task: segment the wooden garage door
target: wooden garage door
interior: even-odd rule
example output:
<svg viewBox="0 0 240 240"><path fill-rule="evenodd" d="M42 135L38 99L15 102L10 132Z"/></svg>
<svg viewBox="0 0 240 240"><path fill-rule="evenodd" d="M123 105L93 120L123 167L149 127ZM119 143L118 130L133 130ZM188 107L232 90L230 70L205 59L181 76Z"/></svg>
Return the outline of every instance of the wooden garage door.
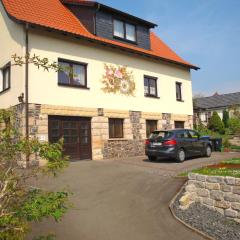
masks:
<svg viewBox="0 0 240 240"><path fill-rule="evenodd" d="M64 139L64 154L68 155L72 159L91 159L91 155L92 151L91 146L91 119L89 118L72 117L54 116L49 116L49 140L52 144L62 138Z"/></svg>

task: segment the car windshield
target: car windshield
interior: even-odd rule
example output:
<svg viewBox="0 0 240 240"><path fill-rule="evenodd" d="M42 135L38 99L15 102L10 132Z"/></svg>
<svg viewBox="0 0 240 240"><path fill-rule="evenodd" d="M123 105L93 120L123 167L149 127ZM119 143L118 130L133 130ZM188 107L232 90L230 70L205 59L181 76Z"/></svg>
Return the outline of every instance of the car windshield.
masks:
<svg viewBox="0 0 240 240"><path fill-rule="evenodd" d="M171 138L169 137L173 136L173 132L167 131L155 131L152 133L151 134L149 138L152 139L160 139L158 140L164 139Z"/></svg>

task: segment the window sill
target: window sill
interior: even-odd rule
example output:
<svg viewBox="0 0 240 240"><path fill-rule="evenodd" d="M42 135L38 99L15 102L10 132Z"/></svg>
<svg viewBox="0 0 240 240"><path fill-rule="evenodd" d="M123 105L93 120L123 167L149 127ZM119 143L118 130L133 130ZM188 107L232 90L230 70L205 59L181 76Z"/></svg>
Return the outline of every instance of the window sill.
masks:
<svg viewBox="0 0 240 240"><path fill-rule="evenodd" d="M183 102L185 101L181 99L177 99L178 102Z"/></svg>
<svg viewBox="0 0 240 240"><path fill-rule="evenodd" d="M160 97L152 95L143 95L146 97L151 98L160 99Z"/></svg>
<svg viewBox="0 0 240 240"><path fill-rule="evenodd" d="M127 141L131 139L121 138L109 138L108 141Z"/></svg>
<svg viewBox="0 0 240 240"><path fill-rule="evenodd" d="M123 38L115 36L113 36L114 39L122 41L128 43L136 45L138 44L137 41L133 41Z"/></svg>
<svg viewBox="0 0 240 240"><path fill-rule="evenodd" d="M1 95L5 93L11 89L9 88L11 87L7 88L1 91L0 94Z"/></svg>
<svg viewBox="0 0 240 240"><path fill-rule="evenodd" d="M74 85L65 84L61 83L58 83L58 86L66 87L73 88L78 88L88 90L89 90L91 89L86 86Z"/></svg>

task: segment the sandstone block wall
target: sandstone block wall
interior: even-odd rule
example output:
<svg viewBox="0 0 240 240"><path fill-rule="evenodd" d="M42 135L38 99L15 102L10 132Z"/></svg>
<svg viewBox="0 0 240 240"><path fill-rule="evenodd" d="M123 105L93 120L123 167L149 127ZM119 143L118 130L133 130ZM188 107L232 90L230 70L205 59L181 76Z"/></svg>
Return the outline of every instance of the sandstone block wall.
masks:
<svg viewBox="0 0 240 240"><path fill-rule="evenodd" d="M192 128L192 116L166 113L149 113L137 111L129 111L105 109L100 108L96 109L79 107L69 107L49 105L29 104L29 126L30 138L37 138L43 142L48 141L48 116L52 115L65 116L91 117L92 143L92 154L93 160L100 160L110 158L117 158L130 157L144 155L145 148L144 143L146 136L146 120L158 120L158 129L170 129L174 128L174 121L185 121L185 128ZM119 118L124 119L124 138L120 139L109 139L109 126L108 124L109 118ZM25 111L24 104L20 104L15 107L16 111L17 127L24 137L25 129ZM33 161L38 162L39 159L34 158Z"/></svg>
<svg viewBox="0 0 240 240"><path fill-rule="evenodd" d="M183 199L179 201L183 208L187 208L192 202L197 202L206 206L211 209L215 210L219 212L223 215L235 221L240 222L240 178L229 177L213 176L208 176L197 174L191 173L188 175L188 179L189 179L185 188L185 191Z"/></svg>

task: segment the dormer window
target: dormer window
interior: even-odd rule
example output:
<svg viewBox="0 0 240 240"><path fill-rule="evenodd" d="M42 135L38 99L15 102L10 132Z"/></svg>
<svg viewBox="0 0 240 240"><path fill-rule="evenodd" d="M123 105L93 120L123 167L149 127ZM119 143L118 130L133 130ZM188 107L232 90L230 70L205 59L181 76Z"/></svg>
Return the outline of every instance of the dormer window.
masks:
<svg viewBox="0 0 240 240"><path fill-rule="evenodd" d="M136 26L132 24L124 22L123 21L114 19L113 24L113 34L115 38L118 38L132 42L136 42Z"/></svg>

